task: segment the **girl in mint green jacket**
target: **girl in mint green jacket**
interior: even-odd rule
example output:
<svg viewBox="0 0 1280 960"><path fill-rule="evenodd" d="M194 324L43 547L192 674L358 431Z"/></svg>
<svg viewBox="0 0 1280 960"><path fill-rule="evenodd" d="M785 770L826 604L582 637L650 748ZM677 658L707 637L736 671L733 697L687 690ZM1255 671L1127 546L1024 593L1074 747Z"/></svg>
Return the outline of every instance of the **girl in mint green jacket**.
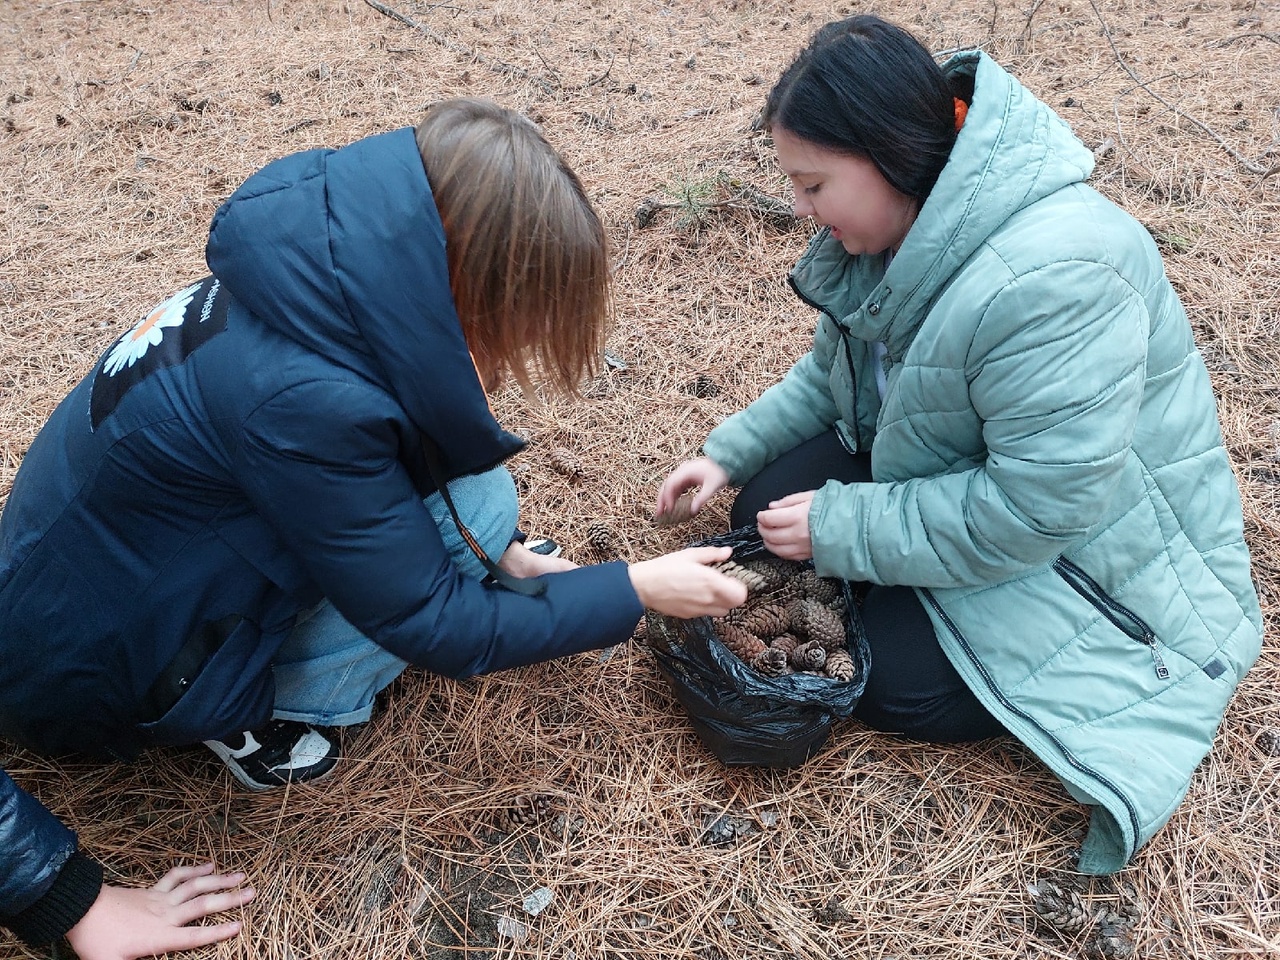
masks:
<svg viewBox="0 0 1280 960"><path fill-rule="evenodd" d="M796 212L822 227L789 278L799 298L821 312L813 349L758 400L711 431L701 457L676 467L658 494L660 514L695 486L694 511L727 485L742 485L730 519L735 527L757 521L766 545L778 556L812 560L820 574L865 584L862 614L872 648L871 676L857 715L871 726L929 741L963 741L1009 732L1027 744L1094 813L1079 864L1084 872L1115 872L1170 818L1212 741L1231 693L1259 653L1262 622L1250 572L1238 489L1221 439L1213 394L1183 309L1146 229L1086 184L1094 158L1054 113L981 52L962 53L940 68L913 36L875 17L859 16L824 27L782 76L765 108L781 167L794 184Z"/></svg>

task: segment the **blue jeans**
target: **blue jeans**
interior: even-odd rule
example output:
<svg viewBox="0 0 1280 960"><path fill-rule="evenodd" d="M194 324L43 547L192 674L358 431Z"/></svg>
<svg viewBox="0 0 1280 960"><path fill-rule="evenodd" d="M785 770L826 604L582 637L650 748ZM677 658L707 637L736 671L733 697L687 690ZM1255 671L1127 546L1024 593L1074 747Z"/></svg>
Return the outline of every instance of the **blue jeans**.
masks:
<svg viewBox="0 0 1280 960"><path fill-rule="evenodd" d="M366 638L326 600L299 615L295 626L277 654L273 666L276 687L274 717L325 726L345 726L369 720L375 696L398 676L409 664ZM458 513L490 558L497 562L516 532L518 506L514 481L504 466L483 473L459 478L447 485ZM423 501L437 525L454 564L464 576L481 579L488 573L463 539L438 491Z"/></svg>

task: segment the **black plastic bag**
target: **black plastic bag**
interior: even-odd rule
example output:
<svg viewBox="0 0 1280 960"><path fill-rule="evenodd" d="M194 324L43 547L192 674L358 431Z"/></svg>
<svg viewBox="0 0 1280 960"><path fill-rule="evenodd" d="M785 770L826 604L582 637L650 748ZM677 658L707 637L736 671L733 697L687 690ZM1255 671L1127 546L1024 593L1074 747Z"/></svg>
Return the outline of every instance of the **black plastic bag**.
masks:
<svg viewBox="0 0 1280 960"><path fill-rule="evenodd" d="M648 640L659 667L705 746L724 764L738 766L794 767L802 764L825 743L834 720L850 716L865 688L870 663L869 650L855 598L845 583L847 647L854 664L854 677L849 683L802 674L769 677L758 673L733 654L717 636L709 617L687 620L650 613L647 625ZM734 560L740 562L770 556L754 524L693 544L697 546L732 546Z"/></svg>

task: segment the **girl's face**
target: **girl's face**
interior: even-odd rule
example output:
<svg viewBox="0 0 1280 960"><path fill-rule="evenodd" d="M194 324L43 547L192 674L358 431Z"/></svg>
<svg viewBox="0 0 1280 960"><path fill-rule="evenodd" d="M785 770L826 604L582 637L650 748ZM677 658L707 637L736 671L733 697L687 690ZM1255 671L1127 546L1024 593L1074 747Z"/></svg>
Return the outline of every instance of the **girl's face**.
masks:
<svg viewBox="0 0 1280 960"><path fill-rule="evenodd" d="M831 233L851 255L877 254L900 247L918 212L918 202L892 187L870 159L835 152L801 138L776 125L772 133L780 168L790 178L794 192L794 212L796 217L812 217L818 224L830 227Z"/></svg>

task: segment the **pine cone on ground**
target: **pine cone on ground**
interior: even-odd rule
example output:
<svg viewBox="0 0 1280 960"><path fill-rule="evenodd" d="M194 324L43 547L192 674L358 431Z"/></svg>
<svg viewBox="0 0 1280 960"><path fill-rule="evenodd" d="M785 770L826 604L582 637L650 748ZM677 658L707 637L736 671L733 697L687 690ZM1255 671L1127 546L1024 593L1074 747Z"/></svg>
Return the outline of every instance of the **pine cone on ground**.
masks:
<svg viewBox="0 0 1280 960"><path fill-rule="evenodd" d="M764 586L764 579L760 574L750 570L734 561L730 560L710 565L715 569L724 574L738 580L746 585L749 593L759 592Z"/></svg>
<svg viewBox="0 0 1280 960"><path fill-rule="evenodd" d="M762 639L775 637L787 630L789 619L786 608L778 604L770 603L761 603L748 608L737 621L740 625Z"/></svg>
<svg viewBox="0 0 1280 960"><path fill-rule="evenodd" d="M844 624L839 616L822 604L814 600L805 599L793 602L788 610L792 630L808 639L816 641L828 651L843 648L847 641Z"/></svg>
<svg viewBox="0 0 1280 960"><path fill-rule="evenodd" d="M575 478L583 474L583 466L581 460L571 451L564 447L555 447L549 452L548 459L553 471L570 478Z"/></svg>
<svg viewBox="0 0 1280 960"><path fill-rule="evenodd" d="M1256 736L1255 744L1259 751L1265 755L1273 757L1280 756L1280 729L1265 728Z"/></svg>
<svg viewBox="0 0 1280 960"><path fill-rule="evenodd" d="M759 655L766 650L766 644L759 638L743 628L740 624L724 623L719 629L720 638L726 647L742 661L749 664Z"/></svg>
<svg viewBox="0 0 1280 960"><path fill-rule="evenodd" d="M841 682L851 682L855 672L852 658L846 650L838 649L828 653L824 669L825 674L834 680Z"/></svg>
<svg viewBox="0 0 1280 960"><path fill-rule="evenodd" d="M587 528L586 537L588 545L599 555L611 558L616 556L618 544L616 536L611 528L605 523L597 520L592 522Z"/></svg>
<svg viewBox="0 0 1280 960"><path fill-rule="evenodd" d="M799 645L793 650L788 659L793 669L804 672L815 671L821 671L826 662L827 654L822 645L815 641L810 641Z"/></svg>
<svg viewBox="0 0 1280 960"><path fill-rule="evenodd" d="M794 635L789 633L782 633L770 641L769 647L783 650L789 659L792 653L798 645L798 641Z"/></svg>
<svg viewBox="0 0 1280 960"><path fill-rule="evenodd" d="M842 593L839 581L834 579L819 577L814 570L806 568L800 573L799 578L805 597L819 602L825 605L834 602Z"/></svg>
<svg viewBox="0 0 1280 960"><path fill-rule="evenodd" d="M1128 960L1135 955L1135 940L1132 926L1126 923L1111 923L1104 920L1085 946L1084 957L1088 960Z"/></svg>
<svg viewBox="0 0 1280 960"><path fill-rule="evenodd" d="M1033 909L1039 919L1065 934L1072 936L1083 930L1093 919L1075 890L1065 890L1046 879L1036 883L1027 884L1027 889L1031 896Z"/></svg>
<svg viewBox="0 0 1280 960"><path fill-rule="evenodd" d="M547 819L552 813L552 798L544 794L531 793L517 795L506 812L507 819L512 826L525 826Z"/></svg>
<svg viewBox="0 0 1280 960"><path fill-rule="evenodd" d="M769 647L749 662L750 666L758 672L766 676L781 676L793 672L787 660L786 654L780 649Z"/></svg>

